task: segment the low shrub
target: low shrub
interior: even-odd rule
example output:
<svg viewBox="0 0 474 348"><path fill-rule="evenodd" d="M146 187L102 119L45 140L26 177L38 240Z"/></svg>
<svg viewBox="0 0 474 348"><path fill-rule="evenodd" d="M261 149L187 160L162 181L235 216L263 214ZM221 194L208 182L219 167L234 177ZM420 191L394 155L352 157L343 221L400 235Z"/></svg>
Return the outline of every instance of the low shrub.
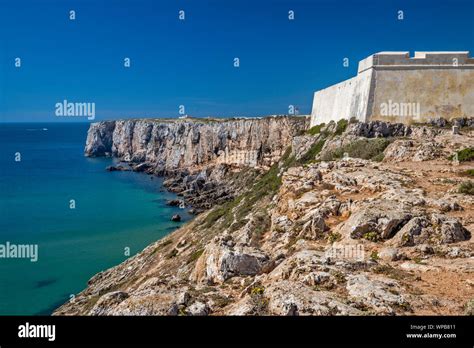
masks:
<svg viewBox="0 0 474 348"><path fill-rule="evenodd" d="M204 249L200 249L191 254L189 259L188 262L189 263L196 261L204 252Z"/></svg>
<svg viewBox="0 0 474 348"><path fill-rule="evenodd" d="M349 122L349 121L345 119L342 119L338 121L336 127L334 134L335 135L341 135L346 129Z"/></svg>
<svg viewBox="0 0 474 348"><path fill-rule="evenodd" d="M474 169L469 169L465 171L464 174L471 177L474 177Z"/></svg>
<svg viewBox="0 0 474 348"><path fill-rule="evenodd" d="M325 139L321 139L317 141L316 141L304 155L300 158L299 163L302 164L307 164L315 160L316 155L319 154L324 146L326 140Z"/></svg>
<svg viewBox="0 0 474 348"><path fill-rule="evenodd" d="M362 139L356 140L346 145L334 150L324 153L320 158L325 161L329 161L342 158L346 152L350 157L378 161L383 160L383 152L388 145L390 144L390 140L383 138L366 138Z"/></svg>
<svg viewBox="0 0 474 348"><path fill-rule="evenodd" d="M460 162L474 161L474 148L470 147L472 148L466 148L462 150L456 151L455 154L450 156L449 159L451 160L455 160L456 158L456 153L457 155L457 160Z"/></svg>
<svg viewBox="0 0 474 348"><path fill-rule="evenodd" d="M461 183L458 188L458 192L461 193L470 195L474 195L474 181L468 181Z"/></svg>
<svg viewBox="0 0 474 348"><path fill-rule="evenodd" d="M321 123L323 124L316 125L307 130L307 134L310 135L315 135L320 133L322 128L325 126L325 123Z"/></svg>

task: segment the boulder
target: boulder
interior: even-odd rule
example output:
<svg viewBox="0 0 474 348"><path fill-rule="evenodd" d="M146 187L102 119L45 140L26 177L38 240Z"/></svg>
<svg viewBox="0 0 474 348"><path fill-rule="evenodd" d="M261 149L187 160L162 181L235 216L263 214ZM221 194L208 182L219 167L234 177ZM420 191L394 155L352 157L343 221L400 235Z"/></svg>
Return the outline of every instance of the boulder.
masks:
<svg viewBox="0 0 474 348"><path fill-rule="evenodd" d="M119 171L128 171L131 170L127 167L120 165L115 166L111 165L106 167L106 170L110 172Z"/></svg>
<svg viewBox="0 0 474 348"><path fill-rule="evenodd" d="M386 261L395 261L399 260L401 256L398 249L397 248L393 248L387 247L389 248L384 248L379 251L378 253L378 257L383 260Z"/></svg>
<svg viewBox="0 0 474 348"><path fill-rule="evenodd" d="M358 302L370 308L375 312L379 314L395 314L395 309L405 308L409 308L409 305L404 296L400 294L403 290L397 282L393 280L384 278L372 278L364 274L348 275L346 288L350 297L353 301Z"/></svg>
<svg viewBox="0 0 474 348"><path fill-rule="evenodd" d="M166 203L167 205L172 206L179 206L181 202L181 200L177 199L173 199L171 200L167 200Z"/></svg>
<svg viewBox="0 0 474 348"><path fill-rule="evenodd" d="M95 316L102 315L110 315L109 310L129 297L128 293L120 291L114 291L101 296L97 302L91 310L90 309L89 315Z"/></svg>
<svg viewBox="0 0 474 348"><path fill-rule="evenodd" d="M181 221L181 216L178 214L176 214L172 216L171 221L177 222Z"/></svg>
<svg viewBox="0 0 474 348"><path fill-rule="evenodd" d="M464 228L460 222L455 218L447 216L443 214L434 213L429 216L425 216L415 217L408 222L395 236L389 243L389 244L397 246L412 246L422 244L445 244L458 242L470 239L471 236L468 230Z"/></svg>
<svg viewBox="0 0 474 348"><path fill-rule="evenodd" d="M430 245L426 244L421 244L417 246L416 250L422 253L427 255L434 254L434 250Z"/></svg>
<svg viewBox="0 0 474 348"><path fill-rule="evenodd" d="M187 314L191 316L205 316L209 315L210 311L210 310L207 304L200 302L196 302L194 303L186 309Z"/></svg>
<svg viewBox="0 0 474 348"><path fill-rule="evenodd" d="M179 307L175 302L174 305L173 303L169 309L168 308L167 315L172 316L177 316L179 313Z"/></svg>
<svg viewBox="0 0 474 348"><path fill-rule="evenodd" d="M431 234L431 230L427 230L430 226L429 220L425 217L414 217L398 231L394 238L389 243L400 247L407 246L412 246L421 243L421 240L426 239L427 235ZM422 231L425 232L422 237Z"/></svg>
<svg viewBox="0 0 474 348"><path fill-rule="evenodd" d="M196 274L197 278L203 278L212 283L221 283L232 277L241 276L258 275L270 262L269 257L261 251L252 247L244 247L240 246L235 248L223 242L212 243L206 247L206 251L203 255L205 258L205 264L203 275Z"/></svg>
<svg viewBox="0 0 474 348"><path fill-rule="evenodd" d="M464 228L460 222L455 218L449 217L445 215L441 214L431 214L431 221L433 225L437 226L436 230L439 235L439 242L442 244L453 243L470 239L471 236L468 230Z"/></svg>
<svg viewBox="0 0 474 348"><path fill-rule="evenodd" d="M185 291L181 293L180 293L177 298L176 303L178 305L182 305L186 306L188 305L191 298L190 294L186 291Z"/></svg>
<svg viewBox="0 0 474 348"><path fill-rule="evenodd" d="M348 129L345 133L352 135L365 137L369 138L378 137L384 137L405 136L410 134L411 130L410 126L400 123L392 123L380 121L376 121L366 122L367 123L361 122L349 124Z"/></svg>
<svg viewBox="0 0 474 348"><path fill-rule="evenodd" d="M139 172L143 172L147 171L153 167L154 166L150 163L145 162L143 163L142 163L135 165L132 167L134 171Z"/></svg>
<svg viewBox="0 0 474 348"><path fill-rule="evenodd" d="M381 239L389 239L412 217L412 213L408 209L396 202L385 200L371 202L364 205L357 209L341 227L341 235L348 236L353 239L365 238L374 241Z"/></svg>

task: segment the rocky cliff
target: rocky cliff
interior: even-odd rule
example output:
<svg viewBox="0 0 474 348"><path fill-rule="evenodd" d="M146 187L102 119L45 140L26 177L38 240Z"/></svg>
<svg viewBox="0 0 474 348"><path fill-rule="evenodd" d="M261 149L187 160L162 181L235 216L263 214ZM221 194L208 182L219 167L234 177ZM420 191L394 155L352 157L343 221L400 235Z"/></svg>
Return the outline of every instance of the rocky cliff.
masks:
<svg viewBox="0 0 474 348"><path fill-rule="evenodd" d="M87 137L85 152L85 156L114 156L127 164L133 170L166 176L165 187L182 195L187 203L194 207L194 211L199 212L216 204L232 199L244 185L242 184L255 177L247 171L241 175L241 168L247 168L254 172L267 169L280 158L294 137L304 132L310 121L304 117L275 117L236 119L176 119L172 120L156 119L108 121L91 124Z"/></svg>
<svg viewBox="0 0 474 348"><path fill-rule="evenodd" d="M474 129L462 126L456 135L446 126L430 125L411 126L381 122L353 123L343 121L310 128L306 133L292 137L283 155L266 170L254 174L251 182L237 181L241 189L233 198L199 215L190 223L117 266L93 276L84 291L55 311L56 315L350 315L474 314L474 247L471 236L474 231L474 186L472 168L474 157ZM120 136L120 141L110 147L110 153L126 154L129 148L147 149L138 153L148 153L154 150L133 138ZM98 152L105 153L110 140L100 128L90 132L90 136L104 139L97 143Z"/></svg>
<svg viewBox="0 0 474 348"><path fill-rule="evenodd" d="M93 123L88 132L85 150L86 156L98 156L111 155L127 162L136 163L149 163L153 171L157 173L182 169L191 169L223 163L243 166L268 167L281 157L292 138L305 130L309 121L303 117L264 117L266 118L220 120L216 119L144 120L127 120Z"/></svg>

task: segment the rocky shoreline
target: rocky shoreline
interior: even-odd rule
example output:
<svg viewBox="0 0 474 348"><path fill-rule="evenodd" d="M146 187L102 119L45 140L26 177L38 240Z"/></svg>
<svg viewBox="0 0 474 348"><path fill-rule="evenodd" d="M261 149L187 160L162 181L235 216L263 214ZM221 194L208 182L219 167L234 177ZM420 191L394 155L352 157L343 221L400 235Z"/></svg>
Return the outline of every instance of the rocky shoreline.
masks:
<svg viewBox="0 0 474 348"><path fill-rule="evenodd" d="M112 155L126 162L132 168L167 177L166 184L202 212L191 222L117 266L96 275L88 282L87 288L55 311L54 315L363 315L474 314L474 246L472 240L474 229L474 200L472 190L472 162L474 158L474 132L471 119L448 121L437 120L429 124L402 125L376 121L365 123L342 121L307 129L306 119L285 117L253 120L206 121L186 120L181 121L139 120L103 122L91 125L85 151L88 156Z"/></svg>

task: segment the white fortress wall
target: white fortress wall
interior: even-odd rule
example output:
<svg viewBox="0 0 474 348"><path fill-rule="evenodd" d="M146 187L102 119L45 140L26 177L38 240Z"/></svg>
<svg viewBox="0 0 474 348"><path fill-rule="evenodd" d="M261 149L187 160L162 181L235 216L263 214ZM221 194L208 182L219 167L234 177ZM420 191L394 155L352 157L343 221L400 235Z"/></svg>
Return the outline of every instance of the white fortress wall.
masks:
<svg viewBox="0 0 474 348"><path fill-rule="evenodd" d="M459 117L474 117L474 66L462 68L445 66L433 68L403 67L393 69L375 68L375 79L374 100L370 119L378 119L397 122L420 122L436 117L452 118Z"/></svg>
<svg viewBox="0 0 474 348"><path fill-rule="evenodd" d="M343 118L347 119L354 117L361 121L365 121L367 114L367 101L369 96L373 70L367 70L350 79L316 92L314 95L312 110L310 127L315 125L332 121L337 121Z"/></svg>
<svg viewBox="0 0 474 348"><path fill-rule="evenodd" d="M358 76L316 92L314 96L311 118L311 126L322 123L354 117L363 121L374 119L407 123L425 121L430 118L437 117L451 118L458 117L474 117L474 58L470 58L467 50L457 52L415 52L414 57L410 57L409 52L381 52L370 56L359 62Z"/></svg>

